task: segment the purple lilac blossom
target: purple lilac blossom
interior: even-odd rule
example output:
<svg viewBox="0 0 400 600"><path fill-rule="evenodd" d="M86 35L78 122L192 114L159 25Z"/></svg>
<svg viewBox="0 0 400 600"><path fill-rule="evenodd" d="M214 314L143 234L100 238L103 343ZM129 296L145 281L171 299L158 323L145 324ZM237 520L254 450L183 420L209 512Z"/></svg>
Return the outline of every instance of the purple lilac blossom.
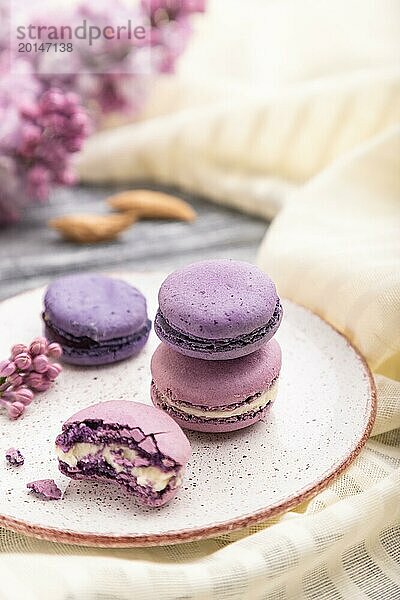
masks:
<svg viewBox="0 0 400 600"><path fill-rule="evenodd" d="M136 113L143 105L152 79L157 73L169 73L174 70L177 60L185 48L191 33L191 16L205 10L205 0L139 0L133 9L120 0L116 0L111 4L105 0L86 0L74 8L55 12L27 3L25 8L29 23L40 25L63 25L78 26L85 18L90 25L118 27L130 20L135 24L144 24L146 31L145 39L129 38L123 34L117 39L106 41L103 37L88 51L87 41L73 40L74 52L61 54L45 52L35 52L15 57L10 46L8 3L0 0L0 226L17 221L29 204L46 201L53 185L72 185L75 180L70 164L70 155L80 150L89 129L88 109L93 123L100 123L105 114L120 112Z"/></svg>

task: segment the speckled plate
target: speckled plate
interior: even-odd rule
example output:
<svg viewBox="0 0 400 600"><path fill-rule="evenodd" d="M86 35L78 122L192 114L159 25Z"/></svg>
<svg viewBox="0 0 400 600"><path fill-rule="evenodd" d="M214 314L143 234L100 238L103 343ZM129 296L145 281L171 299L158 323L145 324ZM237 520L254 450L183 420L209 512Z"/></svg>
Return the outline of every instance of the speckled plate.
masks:
<svg viewBox="0 0 400 600"><path fill-rule="evenodd" d="M159 342L153 332L144 351L136 358L110 366L86 368L66 367L51 391L37 396L24 417L13 423L0 414L0 525L45 539L90 545L109 546L138 546L176 543L215 535L252 524L289 509L311 497L326 486L353 461L368 438L374 419L376 407L374 384L366 364L345 338L308 310L286 301L284 319L277 335L283 351L283 365L277 398L264 420L253 427L228 434L208 434L188 433L194 451L183 486L178 496L167 506L156 509L142 508L117 485L71 481L58 474L53 442L64 420L79 409L96 402L114 399L131 399L149 404L150 357ZM11 298L0 305L0 357L6 357L13 342L28 342L41 332L40 312L43 288ZM42 478L55 478L66 491L61 501L44 502L27 493L26 482ZM155 314L158 288L164 277L159 274L131 274L123 276L147 295L151 317ZM4 454L9 446L19 447L25 457L25 464L18 469L6 465Z"/></svg>

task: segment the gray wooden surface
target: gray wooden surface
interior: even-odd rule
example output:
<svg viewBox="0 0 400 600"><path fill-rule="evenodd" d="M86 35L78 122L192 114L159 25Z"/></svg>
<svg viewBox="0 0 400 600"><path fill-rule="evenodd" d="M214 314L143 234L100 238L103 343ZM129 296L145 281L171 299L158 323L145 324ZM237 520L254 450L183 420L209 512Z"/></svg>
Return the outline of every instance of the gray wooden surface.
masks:
<svg viewBox="0 0 400 600"><path fill-rule="evenodd" d="M45 284L57 275L76 271L131 270L157 270L170 271L181 265L205 258L225 257L254 261L257 248L267 228L267 223L232 210L181 193L177 194L190 202L198 212L199 218L192 224L170 221L141 221L123 234L118 241L94 245L78 245L61 240L57 234L45 225L49 218L63 214L81 212L107 212L107 208L102 200L120 189L115 187L81 187L73 189L61 189L56 191L50 205L37 207L28 212L24 221L14 226L0 230L0 300L22 291Z"/></svg>

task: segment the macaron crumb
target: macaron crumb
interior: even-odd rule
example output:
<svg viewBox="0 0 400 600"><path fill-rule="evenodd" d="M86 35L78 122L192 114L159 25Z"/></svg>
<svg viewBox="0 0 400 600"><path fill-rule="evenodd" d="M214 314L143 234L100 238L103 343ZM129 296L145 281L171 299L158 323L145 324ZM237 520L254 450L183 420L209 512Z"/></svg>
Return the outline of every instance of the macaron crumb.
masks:
<svg viewBox="0 0 400 600"><path fill-rule="evenodd" d="M24 458L22 454L19 449L15 448L12 447L7 450L5 454L6 461L7 461L9 465L14 466L20 466L24 464Z"/></svg>
<svg viewBox="0 0 400 600"><path fill-rule="evenodd" d="M43 500L59 500L62 496L62 492L53 479L43 479L27 483L27 488L33 492L36 496Z"/></svg>

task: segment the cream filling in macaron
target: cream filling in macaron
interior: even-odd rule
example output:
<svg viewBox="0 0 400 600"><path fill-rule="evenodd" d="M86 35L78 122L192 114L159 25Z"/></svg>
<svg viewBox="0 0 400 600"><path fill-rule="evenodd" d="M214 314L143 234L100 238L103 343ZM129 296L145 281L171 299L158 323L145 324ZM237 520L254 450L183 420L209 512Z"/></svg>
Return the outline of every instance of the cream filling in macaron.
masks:
<svg viewBox="0 0 400 600"><path fill-rule="evenodd" d="M252 402L246 403L231 410L203 410L191 406L188 404L177 403L161 393L161 397L164 402L178 411L193 416L200 417L205 419L228 418L233 417L260 410L275 399L278 387L277 382L275 382L270 388L255 398Z"/></svg>
<svg viewBox="0 0 400 600"><path fill-rule="evenodd" d="M100 453L106 462L118 473L123 471L128 472L136 478L137 484L144 487L150 485L157 493L166 488L172 478L176 477L174 488L180 485L181 479L179 475L174 472L166 472L154 466L128 467L117 462L116 458L113 452L118 452L119 456L131 462L138 456L135 450L117 444L99 445L91 443L80 443L78 442L71 447L69 451L64 452L60 447L56 446L56 452L59 459L67 464L71 467L75 467L80 460L90 455L96 455Z"/></svg>

